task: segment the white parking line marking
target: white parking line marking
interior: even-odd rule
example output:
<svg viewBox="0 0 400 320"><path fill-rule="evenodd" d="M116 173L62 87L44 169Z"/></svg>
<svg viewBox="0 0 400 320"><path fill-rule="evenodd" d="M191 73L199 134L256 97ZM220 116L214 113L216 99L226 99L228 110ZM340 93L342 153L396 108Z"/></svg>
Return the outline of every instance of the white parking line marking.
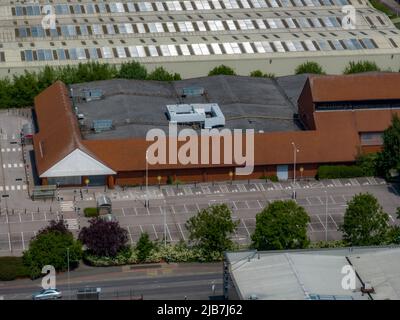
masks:
<svg viewBox="0 0 400 320"><path fill-rule="evenodd" d="M188 212L187 208L185 204L183 204L184 210L185 208L185 213L189 213Z"/></svg>
<svg viewBox="0 0 400 320"><path fill-rule="evenodd" d="M15 186L13 184L11 187L12 192L14 189L15 191Z"/></svg>
<svg viewBox="0 0 400 320"><path fill-rule="evenodd" d="M173 242L173 240L170 233L168 225L166 224L165 226L171 242L172 240Z"/></svg>
<svg viewBox="0 0 400 320"><path fill-rule="evenodd" d="M328 214L329 216L332 220L337 230L338 229L339 229L338 225L337 224L333 218L330 214Z"/></svg>
<svg viewBox="0 0 400 320"><path fill-rule="evenodd" d="M19 167L22 168L23 167L23 163L19 163Z"/></svg>
<svg viewBox="0 0 400 320"><path fill-rule="evenodd" d="M140 229L141 229L141 233L144 233L142 226L143 225L139 225Z"/></svg>
<svg viewBox="0 0 400 320"><path fill-rule="evenodd" d="M16 186L17 190L21 190L21 186L19 185Z"/></svg>
<svg viewBox="0 0 400 320"><path fill-rule="evenodd" d="M311 231L312 232L314 232L314 230L311 223L308 223L309 227L310 225Z"/></svg>
<svg viewBox="0 0 400 320"><path fill-rule="evenodd" d="M263 207L260 201L258 200L257 199L258 206L259 204L260 209L264 208Z"/></svg>
<svg viewBox="0 0 400 320"><path fill-rule="evenodd" d="M181 234L182 234L182 237L185 242L186 240L186 238L184 234L180 224L179 223L177 224Z"/></svg>
<svg viewBox="0 0 400 320"><path fill-rule="evenodd" d="M249 238L251 237L250 233L246 225L244 220L242 218L241 221L243 224L247 233Z"/></svg>
<svg viewBox="0 0 400 320"><path fill-rule="evenodd" d="M124 208L121 208L123 216L125 216L125 213Z"/></svg>
<svg viewBox="0 0 400 320"><path fill-rule="evenodd" d="M136 217L138 214L136 207L133 207Z"/></svg>
<svg viewBox="0 0 400 320"><path fill-rule="evenodd" d="M128 230L128 232L131 244L133 244L133 240L131 231L129 226L127 226Z"/></svg>
<svg viewBox="0 0 400 320"><path fill-rule="evenodd" d="M327 226L324 225L318 214L316 215L324 229L327 230Z"/></svg>
<svg viewBox="0 0 400 320"><path fill-rule="evenodd" d="M247 201L245 201L245 203L247 207L247 209L250 209L250 207Z"/></svg>
<svg viewBox="0 0 400 320"><path fill-rule="evenodd" d="M25 250L24 236L22 230L21 232L22 246L23 250Z"/></svg>
<svg viewBox="0 0 400 320"><path fill-rule="evenodd" d="M392 222L396 222L395 221L392 215L389 214L389 216L392 221Z"/></svg>
<svg viewBox="0 0 400 320"><path fill-rule="evenodd" d="M158 235L155 228L154 224L152 224L153 230L155 234L156 238L157 239L158 239Z"/></svg>

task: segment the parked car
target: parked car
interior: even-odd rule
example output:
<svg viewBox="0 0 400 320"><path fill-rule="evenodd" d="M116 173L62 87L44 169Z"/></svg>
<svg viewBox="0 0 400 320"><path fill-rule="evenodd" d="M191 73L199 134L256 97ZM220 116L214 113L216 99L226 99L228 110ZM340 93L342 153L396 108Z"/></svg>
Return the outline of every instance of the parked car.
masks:
<svg viewBox="0 0 400 320"><path fill-rule="evenodd" d="M44 289L40 291L33 294L32 297L33 300L44 300L59 299L62 297L62 293L59 290L55 289Z"/></svg>

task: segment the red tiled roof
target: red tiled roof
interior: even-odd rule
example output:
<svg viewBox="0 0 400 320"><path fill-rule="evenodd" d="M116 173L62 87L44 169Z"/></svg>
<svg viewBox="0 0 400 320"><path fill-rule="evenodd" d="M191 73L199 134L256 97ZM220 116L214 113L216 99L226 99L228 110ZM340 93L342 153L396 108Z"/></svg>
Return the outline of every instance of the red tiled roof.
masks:
<svg viewBox="0 0 400 320"><path fill-rule="evenodd" d="M318 76L316 75L310 76L310 81L312 96L314 102L352 101L354 101L388 99L400 99L400 73L380 72L375 72L371 73L364 73L348 75L338 75Z"/></svg>

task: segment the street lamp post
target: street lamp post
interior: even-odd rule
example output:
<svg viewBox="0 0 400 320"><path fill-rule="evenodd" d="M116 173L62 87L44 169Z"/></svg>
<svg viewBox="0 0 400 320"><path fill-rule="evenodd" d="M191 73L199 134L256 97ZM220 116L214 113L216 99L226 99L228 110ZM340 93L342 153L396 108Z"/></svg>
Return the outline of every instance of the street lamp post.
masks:
<svg viewBox="0 0 400 320"><path fill-rule="evenodd" d="M232 186L233 180L233 172L231 171L229 171L230 181Z"/></svg>
<svg viewBox="0 0 400 320"><path fill-rule="evenodd" d="M329 240L328 239L328 233L327 229L328 225L327 226L328 220L328 197L326 189L325 192L325 196L326 200L325 207L325 224L326 222L325 227L325 241Z"/></svg>
<svg viewBox="0 0 400 320"><path fill-rule="evenodd" d="M145 180L146 184L146 194L145 207L148 207L149 206L149 202L148 185L148 150L146 150L146 182Z"/></svg>
<svg viewBox="0 0 400 320"><path fill-rule="evenodd" d="M296 197L296 193L295 189L296 185L296 156L299 151L299 150L296 146L294 142L292 142L293 150L293 181L294 185L293 190L293 199L297 198Z"/></svg>
<svg viewBox="0 0 400 320"><path fill-rule="evenodd" d="M69 246L67 249L67 268L68 272L67 270L68 285L68 289L69 299L71 299L70 282L70 272L69 255Z"/></svg>
<svg viewBox="0 0 400 320"><path fill-rule="evenodd" d="M164 199L164 211L163 209L164 213L164 245L166 248L166 240L167 236L166 232L167 234L166 225L167 227L166 220L166 202Z"/></svg>

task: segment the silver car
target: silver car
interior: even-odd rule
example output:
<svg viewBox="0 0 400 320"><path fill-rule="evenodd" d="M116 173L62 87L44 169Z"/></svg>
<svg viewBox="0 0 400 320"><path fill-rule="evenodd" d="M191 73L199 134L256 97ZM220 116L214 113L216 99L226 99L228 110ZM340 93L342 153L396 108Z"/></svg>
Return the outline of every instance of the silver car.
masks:
<svg viewBox="0 0 400 320"><path fill-rule="evenodd" d="M33 300L43 300L60 299L62 296L61 292L59 290L55 289L44 289L39 292L33 294L32 297Z"/></svg>

